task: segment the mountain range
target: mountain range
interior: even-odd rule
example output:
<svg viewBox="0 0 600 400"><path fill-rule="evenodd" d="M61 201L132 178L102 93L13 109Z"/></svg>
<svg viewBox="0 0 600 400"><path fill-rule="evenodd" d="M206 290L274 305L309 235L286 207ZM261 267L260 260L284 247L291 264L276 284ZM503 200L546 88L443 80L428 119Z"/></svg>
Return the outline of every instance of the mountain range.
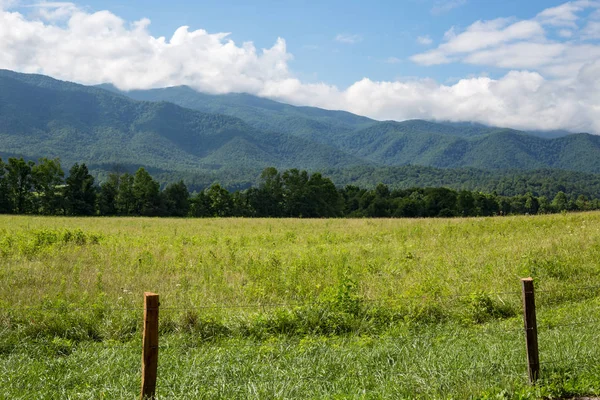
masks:
<svg viewBox="0 0 600 400"><path fill-rule="evenodd" d="M600 137L586 133L570 134L566 132L527 132L468 123L451 123L416 120L402 121L378 121L346 112L294 106L246 94L212 95L198 92L185 86L123 92L110 85L88 86L56 80L50 77L0 70L0 157L21 156L32 159L60 157L65 165L84 161L100 178L110 171L131 171L143 166L166 181L179 176L198 183L224 179L232 187L248 185L254 181L262 169L268 166L326 171L338 177L360 174L363 170L373 177L373 171L410 166L424 166L444 169L469 168L490 171L555 169L600 174Z"/></svg>

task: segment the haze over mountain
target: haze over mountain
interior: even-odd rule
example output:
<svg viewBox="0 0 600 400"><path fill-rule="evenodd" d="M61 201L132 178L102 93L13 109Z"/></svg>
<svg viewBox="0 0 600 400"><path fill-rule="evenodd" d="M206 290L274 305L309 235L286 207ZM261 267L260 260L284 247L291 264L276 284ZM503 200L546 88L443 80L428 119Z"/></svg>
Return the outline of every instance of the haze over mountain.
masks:
<svg viewBox="0 0 600 400"><path fill-rule="evenodd" d="M30 75L1 70L0 75L0 155L21 155L29 158L60 157L64 163L86 162L98 172L144 166L159 173L178 173L182 176L204 175L216 179L224 177L233 182L251 182L265 166L317 170L340 170L351 167L358 171L365 167L373 168L417 165L441 168L476 168L485 170L530 169L551 168L600 174L600 137L583 133L548 139L518 131L475 124L437 123L419 120L380 122L346 112L293 106L245 94L210 95L199 93L185 86L145 91L120 92L111 86L91 87L60 81L41 75Z"/></svg>

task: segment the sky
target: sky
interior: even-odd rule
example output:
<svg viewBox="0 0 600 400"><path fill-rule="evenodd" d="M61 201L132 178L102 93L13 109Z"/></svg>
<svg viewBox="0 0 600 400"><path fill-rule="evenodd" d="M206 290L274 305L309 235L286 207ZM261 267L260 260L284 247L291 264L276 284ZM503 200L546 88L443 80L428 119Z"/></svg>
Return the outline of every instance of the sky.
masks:
<svg viewBox="0 0 600 400"><path fill-rule="evenodd" d="M0 68L30 73L39 73L85 84L111 83L124 90L186 85L207 93L245 92L293 104L344 110L382 120L426 119L431 120L469 121L526 130L565 130L600 134L600 0L557 1L553 0L506 0L284 1L256 0L252 2L231 0L185 2L180 0L45 2L22 0L0 0Z"/></svg>

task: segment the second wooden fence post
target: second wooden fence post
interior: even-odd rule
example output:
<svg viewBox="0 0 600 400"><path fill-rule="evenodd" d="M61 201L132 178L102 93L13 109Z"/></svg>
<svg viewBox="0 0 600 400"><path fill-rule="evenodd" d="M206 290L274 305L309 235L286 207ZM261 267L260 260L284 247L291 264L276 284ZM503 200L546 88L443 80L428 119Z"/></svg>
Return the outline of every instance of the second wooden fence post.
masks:
<svg viewBox="0 0 600 400"><path fill-rule="evenodd" d="M524 321L528 367L528 374L530 383L534 384L539 377L540 365L539 360L538 341L536 315L533 278L525 278L521 280L522 284L523 302Z"/></svg>
<svg viewBox="0 0 600 400"><path fill-rule="evenodd" d="M155 399L157 375L158 353L158 322L159 300L158 294L147 292L144 295L144 322L143 335L142 366L141 400Z"/></svg>

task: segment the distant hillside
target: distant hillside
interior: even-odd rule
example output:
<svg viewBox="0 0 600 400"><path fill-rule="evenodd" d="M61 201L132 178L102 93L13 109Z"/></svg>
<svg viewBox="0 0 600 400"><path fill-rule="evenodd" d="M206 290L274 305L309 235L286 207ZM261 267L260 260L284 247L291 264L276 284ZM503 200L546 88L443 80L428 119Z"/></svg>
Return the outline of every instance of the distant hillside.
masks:
<svg viewBox="0 0 600 400"><path fill-rule="evenodd" d="M495 192L499 195L508 196L522 195L529 192L536 196L545 196L552 199L559 190L569 194L584 195L590 198L600 198L600 174L593 174L580 172L551 169L546 169L525 171L512 169L500 171L483 170L472 168L464 168L446 169L420 166L376 167L370 167L353 167L340 170L333 169L324 171L325 175L331 178L335 184L340 186L351 185L368 188L373 188L379 183L383 183L395 189L403 189L417 187L445 187L461 190L481 191L487 193Z"/></svg>
<svg viewBox="0 0 600 400"><path fill-rule="evenodd" d="M367 186L360 173L375 182L386 176L402 180L396 173L390 175L389 169L408 165L449 169L476 169L482 171L494 171L495 176L501 176L508 170L565 170L600 174L600 137L583 133L561 136L561 132L547 133L558 137L549 139L519 131L468 123L433 122L420 120L380 122L346 112L293 106L245 94L213 95L199 93L187 87L179 87L122 93L110 85L91 87L60 81L47 77L0 70L0 157L22 156L32 159L40 157L60 157L66 165L84 161L101 178L111 171L133 171L142 165L164 182L182 178L196 186L217 181L226 182L232 188L244 187L254 182L262 169L270 165L280 169L296 168L314 171L335 171L338 177L346 176L346 170L358 175L350 179L338 179L336 183L357 181Z"/></svg>
<svg viewBox="0 0 600 400"><path fill-rule="evenodd" d="M415 164L449 168L471 167L487 169L521 168L525 169L546 168L556 168L600 173L600 163L593 158L600 155L596 148L597 137L583 134L586 139L576 139L577 135L569 135L567 131L533 132L524 132L472 123L433 122L421 120L410 120L401 122L389 121L379 122L342 111L331 111L308 107L297 107L246 94L211 95L197 92L186 86L159 89L122 92L107 84L107 88L139 100L168 101L190 108L208 112L215 112L237 117L258 129L269 130L306 138L312 141L331 146L372 163L391 166ZM589 141L590 149L584 141Z"/></svg>
<svg viewBox="0 0 600 400"><path fill-rule="evenodd" d="M311 169L320 169L335 166L341 167L364 164L361 160L329 147L284 134L257 130L239 119L223 115L203 113L165 102L153 103L136 101L105 90L68 83L37 75L25 75L0 70L0 152L29 157L60 157L65 163L84 162L108 169L124 165L143 166L170 171L236 171L239 176L255 177L264 167L273 165L279 168L291 168L299 165Z"/></svg>
<svg viewBox="0 0 600 400"><path fill-rule="evenodd" d="M204 112L234 116L243 120L257 129L262 130L279 132L311 139L317 139L322 136L321 142L327 143L327 136L333 132L344 132L349 133L359 128L368 126L377 122L368 118L359 116L343 111L332 111L311 107L298 107L242 93L215 95L200 93L186 86L171 87L162 89L144 90L136 90L122 93L111 85L100 85L100 87L115 91L136 100L151 101L167 101L188 108Z"/></svg>

